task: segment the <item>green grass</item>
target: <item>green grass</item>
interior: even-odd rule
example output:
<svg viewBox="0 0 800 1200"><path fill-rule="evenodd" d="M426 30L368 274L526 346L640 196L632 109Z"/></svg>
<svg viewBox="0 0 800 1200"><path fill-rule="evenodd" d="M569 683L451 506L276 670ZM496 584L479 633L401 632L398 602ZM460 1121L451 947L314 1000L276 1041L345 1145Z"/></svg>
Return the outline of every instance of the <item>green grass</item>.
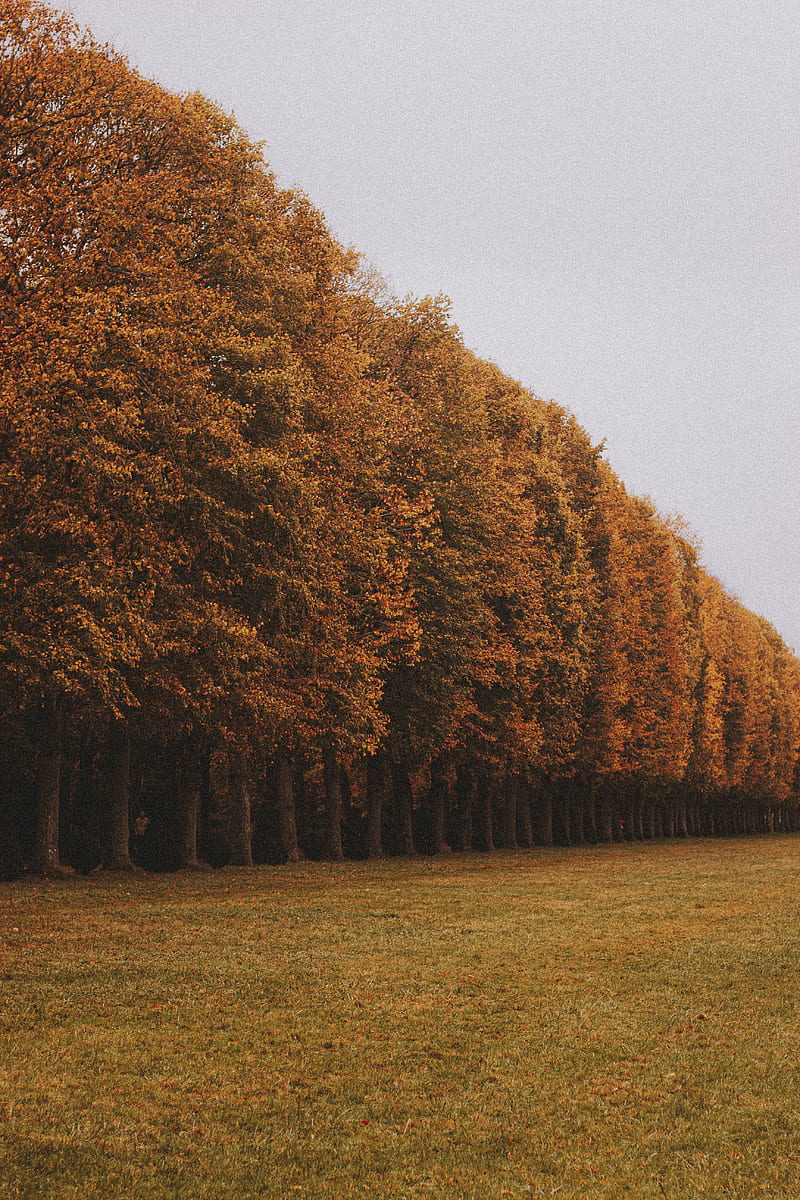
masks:
<svg viewBox="0 0 800 1200"><path fill-rule="evenodd" d="M321 864L173 876L109 877L0 884L0 1194L5 1199L247 1200L251 1197L531 1197L740 1198L800 1196L800 990L800 838L652 844L332 866Z"/></svg>

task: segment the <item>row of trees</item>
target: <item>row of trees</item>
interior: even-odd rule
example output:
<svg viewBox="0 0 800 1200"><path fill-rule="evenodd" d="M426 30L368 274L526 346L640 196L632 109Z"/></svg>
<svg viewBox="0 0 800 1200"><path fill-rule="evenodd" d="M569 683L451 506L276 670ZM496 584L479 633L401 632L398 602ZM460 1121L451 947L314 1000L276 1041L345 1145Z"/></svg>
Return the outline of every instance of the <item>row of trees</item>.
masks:
<svg viewBox="0 0 800 1200"><path fill-rule="evenodd" d="M800 783L800 665L767 622L747 611L701 568L691 536L627 491L569 413L538 398L465 349L442 298L397 301L335 240L305 196L278 188L257 147L205 98L172 96L36 0L6 0L0 15L0 656L0 842L4 871L56 872L65 857L77 865L130 868L132 814L141 813L135 852L147 866L198 866L204 853L217 862L361 854L542 842L794 828Z"/></svg>

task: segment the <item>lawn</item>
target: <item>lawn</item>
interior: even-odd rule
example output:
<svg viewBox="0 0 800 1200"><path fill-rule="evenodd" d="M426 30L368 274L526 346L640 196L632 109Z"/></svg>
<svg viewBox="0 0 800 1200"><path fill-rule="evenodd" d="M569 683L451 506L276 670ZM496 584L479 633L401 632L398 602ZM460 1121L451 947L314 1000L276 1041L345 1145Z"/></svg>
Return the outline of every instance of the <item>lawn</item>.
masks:
<svg viewBox="0 0 800 1200"><path fill-rule="evenodd" d="M774 837L472 855L370 864L311 864L165 876L101 877L0 884L0 954L3 994L0 1022L0 1194L4 1200L245 1200L276 1197L594 1198L799 1197L800 1193L800 1032L797 966L800 943L800 837Z"/></svg>

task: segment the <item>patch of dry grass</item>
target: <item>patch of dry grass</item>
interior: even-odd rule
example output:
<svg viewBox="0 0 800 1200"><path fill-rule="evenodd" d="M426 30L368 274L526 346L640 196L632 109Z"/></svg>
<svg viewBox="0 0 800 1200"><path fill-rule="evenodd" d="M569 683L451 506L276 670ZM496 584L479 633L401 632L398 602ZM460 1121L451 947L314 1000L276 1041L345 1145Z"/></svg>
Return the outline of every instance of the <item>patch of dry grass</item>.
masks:
<svg viewBox="0 0 800 1200"><path fill-rule="evenodd" d="M1 1024L0 1193L10 1199L246 1200L251 1197L525 1197L792 1198L800 1195L797 956L800 843L796 837L607 847L332 866L317 864L177 876L85 879L0 885Z"/></svg>

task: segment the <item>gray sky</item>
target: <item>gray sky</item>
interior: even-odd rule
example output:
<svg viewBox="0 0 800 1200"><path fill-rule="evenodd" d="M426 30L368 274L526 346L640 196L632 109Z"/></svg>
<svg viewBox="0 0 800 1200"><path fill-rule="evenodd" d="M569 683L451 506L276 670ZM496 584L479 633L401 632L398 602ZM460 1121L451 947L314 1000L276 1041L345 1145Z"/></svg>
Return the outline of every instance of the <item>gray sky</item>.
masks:
<svg viewBox="0 0 800 1200"><path fill-rule="evenodd" d="M61 0L98 40L112 42L140 71L176 91L199 90L236 115L250 135L267 143L265 155L283 185L301 187L324 213L336 236L360 250L399 294L447 293L468 346L538 393L570 409L597 442L605 438L610 462L632 492L650 495L662 513L681 513L702 539L705 567L800 650L800 492L794 463L800 452L799 380L800 10L792 0L376 0Z"/></svg>

